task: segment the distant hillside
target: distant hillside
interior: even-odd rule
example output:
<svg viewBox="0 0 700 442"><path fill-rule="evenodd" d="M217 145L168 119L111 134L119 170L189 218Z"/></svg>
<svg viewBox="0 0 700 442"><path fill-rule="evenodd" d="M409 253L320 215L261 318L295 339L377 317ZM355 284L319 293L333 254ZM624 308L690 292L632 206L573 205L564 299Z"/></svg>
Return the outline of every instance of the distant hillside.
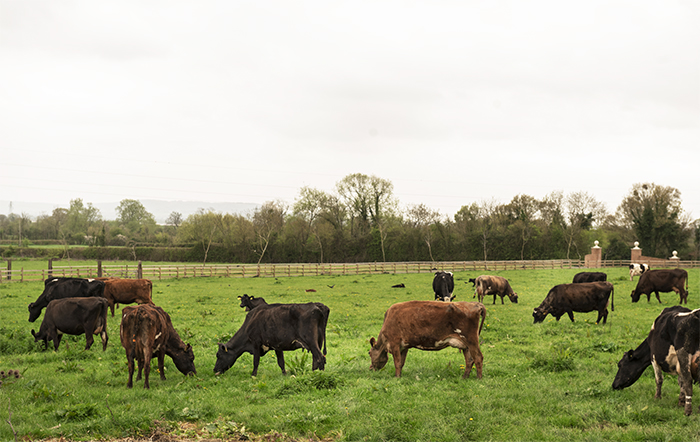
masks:
<svg viewBox="0 0 700 442"><path fill-rule="evenodd" d="M172 201L150 200L138 200L143 204L147 211L153 214L157 223L163 224L172 212L180 212L184 220L190 215L196 213L199 209L210 210L222 213L241 214L245 215L253 212L260 205L251 203L215 202L193 201ZM69 204L62 205L50 203L43 203L12 201L12 213L19 214L25 213L34 218L43 214L50 215L55 208L69 208ZM116 212L119 202L111 202L107 203L93 203L93 206L99 209L103 218L107 220L115 220L117 216ZM0 200L0 214L10 214L10 201ZM91 201L83 201L87 204Z"/></svg>

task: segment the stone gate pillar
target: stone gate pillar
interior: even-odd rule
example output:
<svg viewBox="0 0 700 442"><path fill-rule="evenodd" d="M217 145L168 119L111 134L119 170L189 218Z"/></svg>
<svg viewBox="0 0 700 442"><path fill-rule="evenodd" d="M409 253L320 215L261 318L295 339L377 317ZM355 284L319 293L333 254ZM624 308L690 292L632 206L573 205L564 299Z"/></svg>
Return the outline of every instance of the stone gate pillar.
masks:
<svg viewBox="0 0 700 442"><path fill-rule="evenodd" d="M639 263L641 259L642 255L642 249L639 248L639 242L635 241L634 246L631 250L631 263Z"/></svg>
<svg viewBox="0 0 700 442"><path fill-rule="evenodd" d="M585 255L585 267L590 268L596 268L601 267L602 263L602 250L599 246L599 241L594 241L594 245L591 249L591 254Z"/></svg>

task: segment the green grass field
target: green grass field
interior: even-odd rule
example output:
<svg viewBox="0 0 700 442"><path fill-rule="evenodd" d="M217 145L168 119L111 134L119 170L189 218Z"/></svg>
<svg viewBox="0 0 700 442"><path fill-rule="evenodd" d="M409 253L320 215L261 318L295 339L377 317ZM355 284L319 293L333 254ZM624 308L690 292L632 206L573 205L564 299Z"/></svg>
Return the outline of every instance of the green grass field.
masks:
<svg viewBox="0 0 700 442"><path fill-rule="evenodd" d="M532 311L555 284L570 282L576 270L537 270L492 272L508 278L520 298L520 304L486 298L487 316L480 343L484 358L484 379L461 379L464 359L455 348L432 353L410 349L401 379L393 378L393 359L380 372L369 371L368 340L379 332L385 310L394 303L414 299L432 300L432 274L398 274L288 278L206 278L154 281L153 300L168 312L182 339L194 347L197 377L183 377L166 356L166 380L161 382L153 365L150 390L144 390L142 380L127 390L126 358L119 341L119 316L108 319L110 342L104 353L98 340L88 352L83 350L85 338L65 336L57 353L34 342L29 330L38 330L41 319L29 324L27 306L42 292L42 283L0 284L0 370L18 369L23 375L18 379L5 379L0 388L0 441L13 441L13 427L20 439L64 438L78 440L145 436L156 430L209 438L286 434L293 438L323 438L353 441L567 440L678 441L700 440L699 399L692 416L686 417L677 405L678 386L675 378L667 376L661 400L655 400L653 370L649 367L640 380L628 389L613 392L611 386L621 355L644 339L659 311L678 302L676 293L662 294L662 306L654 299L632 304L629 295L637 281L630 282L626 268L604 270L615 287L614 307L605 326L595 324L596 313L577 313L573 324L565 314L558 323L549 315L543 324L533 325ZM221 377L213 374L217 343L227 341L243 322L245 314L236 297L243 294L265 297L268 302L324 302L331 310L327 334L328 350L326 372L311 372L310 355L300 350L286 353L287 368L293 375L282 376L272 351L262 358L257 378L251 378L252 356L246 354ZM472 301L473 288L464 282L478 273L455 273L457 301ZM689 308L700 308L700 269L690 270ZM404 282L406 289L391 289L391 285Z"/></svg>

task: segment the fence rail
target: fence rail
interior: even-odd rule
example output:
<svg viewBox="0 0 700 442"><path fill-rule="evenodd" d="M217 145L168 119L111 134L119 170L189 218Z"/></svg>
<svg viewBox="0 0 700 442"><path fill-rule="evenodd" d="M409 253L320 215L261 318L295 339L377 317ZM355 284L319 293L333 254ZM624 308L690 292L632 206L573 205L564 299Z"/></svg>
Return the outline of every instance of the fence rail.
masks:
<svg viewBox="0 0 700 442"><path fill-rule="evenodd" d="M337 263L322 264L306 263L284 264L178 264L142 266L140 262L132 265L104 265L100 262L92 266L56 266L52 268L27 270L23 268L10 270L0 269L0 282L23 282L42 281L51 276L91 278L100 276L124 278L143 278L155 280L196 277L229 277L236 278L259 277L286 277L332 275L338 275L426 273L441 270L456 272L465 271L489 271L539 269L584 269L585 263L581 260L525 260L523 261L467 261L445 262ZM666 267L700 268L700 261L692 261L668 260ZM605 260L597 262L599 268L628 267L630 260Z"/></svg>

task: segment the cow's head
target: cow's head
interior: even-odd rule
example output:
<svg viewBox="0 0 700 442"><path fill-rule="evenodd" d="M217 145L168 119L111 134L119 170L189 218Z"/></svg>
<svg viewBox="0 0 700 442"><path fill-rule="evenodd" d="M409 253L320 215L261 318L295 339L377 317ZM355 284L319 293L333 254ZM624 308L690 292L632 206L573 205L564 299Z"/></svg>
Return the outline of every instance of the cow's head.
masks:
<svg viewBox="0 0 700 442"><path fill-rule="evenodd" d="M538 307L533 310L533 313L534 323L538 323L543 322L549 312L545 309L541 307Z"/></svg>
<svg viewBox="0 0 700 442"><path fill-rule="evenodd" d="M635 303L639 301L641 294L641 292L638 292L636 288L631 292L631 294L632 302Z"/></svg>
<svg viewBox="0 0 700 442"><path fill-rule="evenodd" d="M29 315L29 322L34 322L41 315L42 307L38 306L37 303L32 302L28 305Z"/></svg>
<svg viewBox="0 0 700 442"><path fill-rule="evenodd" d="M454 284L453 274L451 272L439 271L434 274L433 287L435 294L435 300L440 301L449 302L453 300L456 296L453 296Z"/></svg>
<svg viewBox="0 0 700 442"><path fill-rule="evenodd" d="M625 352L622 358L618 363L618 370L611 387L615 390L623 389L632 385L639 379L645 370L651 364L650 350L648 344L645 346L646 340L638 349Z"/></svg>
<svg viewBox="0 0 700 442"><path fill-rule="evenodd" d="M385 348L380 348L381 346L377 345L376 341L373 336L370 340L371 350L370 348L369 354L371 362L370 369L373 370L380 370L385 366L388 361L388 355Z"/></svg>
<svg viewBox="0 0 700 442"><path fill-rule="evenodd" d="M194 363L194 354L191 345L187 344L185 348L179 348L173 351L168 353L172 359L177 369L183 374L187 375L196 374L196 371Z"/></svg>
<svg viewBox="0 0 700 442"><path fill-rule="evenodd" d="M518 303L518 297L517 293L513 292L509 294L508 295L508 296L511 302L516 303Z"/></svg>
<svg viewBox="0 0 700 442"><path fill-rule="evenodd" d="M237 358L232 351L229 351L228 347L222 343L218 343L218 350L216 354L216 361L214 369L214 374L218 375L222 374L233 366Z"/></svg>
<svg viewBox="0 0 700 442"><path fill-rule="evenodd" d="M254 298L246 294L242 295L237 298L241 301L240 306L240 307L245 309L245 311L249 311L252 307L251 302Z"/></svg>

